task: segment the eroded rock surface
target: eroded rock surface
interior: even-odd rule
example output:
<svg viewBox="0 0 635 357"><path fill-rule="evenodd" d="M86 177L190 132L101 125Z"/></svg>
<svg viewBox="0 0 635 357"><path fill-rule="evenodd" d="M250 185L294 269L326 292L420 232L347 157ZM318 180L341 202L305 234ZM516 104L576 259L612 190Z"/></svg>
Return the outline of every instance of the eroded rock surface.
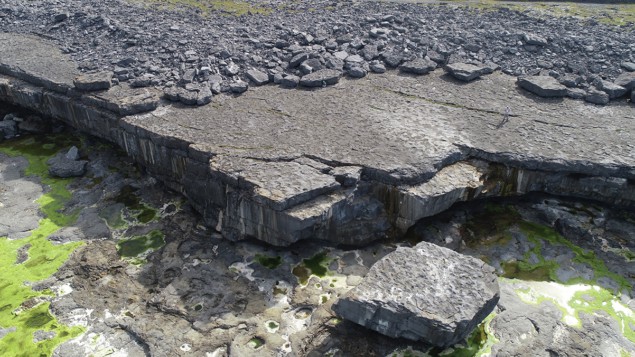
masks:
<svg viewBox="0 0 635 357"><path fill-rule="evenodd" d="M429 243L423 242L412 248L399 248L374 264L362 282L334 304L333 311L344 318L391 337L415 340L422 340L434 346L447 347L463 341L480 322L492 312L499 299L499 288L493 268L481 261Z"/></svg>

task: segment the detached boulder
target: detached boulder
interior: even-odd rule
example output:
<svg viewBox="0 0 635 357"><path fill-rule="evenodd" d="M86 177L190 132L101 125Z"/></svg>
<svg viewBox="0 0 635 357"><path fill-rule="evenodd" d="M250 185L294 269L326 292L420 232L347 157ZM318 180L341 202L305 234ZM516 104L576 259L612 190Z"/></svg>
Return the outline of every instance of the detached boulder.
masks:
<svg viewBox="0 0 635 357"><path fill-rule="evenodd" d="M49 173L53 176L63 178L76 177L84 175L86 171L87 161L83 160L79 160L79 153L77 147L73 146L69 151L65 153L61 152L52 158L48 160L47 164L49 165Z"/></svg>
<svg viewBox="0 0 635 357"><path fill-rule="evenodd" d="M618 76L614 82L614 84L624 88L627 90L630 90L635 89L635 72L625 72Z"/></svg>
<svg viewBox="0 0 635 357"><path fill-rule="evenodd" d="M393 338L406 338L412 340L420 340L439 347L448 347L464 340L480 322L492 312L499 299L499 287L494 269L482 261L427 242L423 242L412 248L398 248L371 267L369 272L362 282L334 304L333 310L341 317Z"/></svg>
<svg viewBox="0 0 635 357"><path fill-rule="evenodd" d="M341 76L341 72L336 70L330 69L323 69L303 76L300 80L300 85L306 87L320 87L328 85L332 85L337 84Z"/></svg>
<svg viewBox="0 0 635 357"><path fill-rule="evenodd" d="M517 83L520 87L528 91L541 97L549 98L550 97L563 97L567 95L567 87L559 83L555 78L548 76L531 76L527 77L518 77Z"/></svg>
<svg viewBox="0 0 635 357"><path fill-rule="evenodd" d="M73 82L76 89L83 91L91 91L106 90L110 88L112 84L111 80L113 75L113 72L100 72L98 73L88 74L84 74L79 76L75 78Z"/></svg>
<svg viewBox="0 0 635 357"><path fill-rule="evenodd" d="M411 61L406 62L399 67L400 71L406 73L410 73L420 75L426 74L432 71L437 67L437 63L428 58L418 58Z"/></svg>
<svg viewBox="0 0 635 357"><path fill-rule="evenodd" d="M491 73L489 68L476 66L476 65L465 63L453 63L446 66L447 71L455 78L462 81L468 82L478 78L482 75L487 73Z"/></svg>
<svg viewBox="0 0 635 357"><path fill-rule="evenodd" d="M608 94L609 98L612 99L618 98L626 94L627 90L627 89L623 87L608 81L602 80L599 83L599 84L598 88Z"/></svg>

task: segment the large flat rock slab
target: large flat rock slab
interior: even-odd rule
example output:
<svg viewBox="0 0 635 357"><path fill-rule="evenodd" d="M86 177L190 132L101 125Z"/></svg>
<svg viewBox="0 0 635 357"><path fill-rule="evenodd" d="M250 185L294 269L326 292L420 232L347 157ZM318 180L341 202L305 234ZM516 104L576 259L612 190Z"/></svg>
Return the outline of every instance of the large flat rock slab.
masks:
<svg viewBox="0 0 635 357"><path fill-rule="evenodd" d="M493 311L500 297L498 282L494 269L482 261L427 242L423 242L412 248L401 247L373 265L363 281L334 304L333 310L341 317L391 337L404 338L424 341L435 346L448 347L464 340L475 327L488 315Z"/></svg>

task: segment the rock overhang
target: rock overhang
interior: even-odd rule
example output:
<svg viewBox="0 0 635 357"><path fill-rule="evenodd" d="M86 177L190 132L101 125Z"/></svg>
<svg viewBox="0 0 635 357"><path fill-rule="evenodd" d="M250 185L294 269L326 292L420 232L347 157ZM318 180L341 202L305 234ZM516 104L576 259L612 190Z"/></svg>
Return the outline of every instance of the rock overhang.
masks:
<svg viewBox="0 0 635 357"><path fill-rule="evenodd" d="M42 83L70 83L77 73L67 62L49 77L46 68L65 58L54 46L28 36L23 44L20 35L1 34L5 47L17 46L23 52L30 48L33 59L41 52L49 53L40 68L31 64L20 69L14 56L1 57L0 71L8 77L0 78L0 92L2 98L63 120L87 132L115 142L171 187L185 194L209 224L233 240L250 236L278 245L287 245L301 239L315 238L344 243L360 243L403 232L417 220L448 208L455 202L482 197L539 191L599 199L632 206L635 174L635 116L630 105L620 101L604 108L567 99L542 99L518 90L513 77L496 73L464 85L439 71L420 77L390 73L353 80L343 79L333 87L308 90L291 90L270 86L257 87L239 96L219 95L210 105L194 108L159 101L155 90L117 85L106 91L81 94L74 90L58 90Z"/></svg>

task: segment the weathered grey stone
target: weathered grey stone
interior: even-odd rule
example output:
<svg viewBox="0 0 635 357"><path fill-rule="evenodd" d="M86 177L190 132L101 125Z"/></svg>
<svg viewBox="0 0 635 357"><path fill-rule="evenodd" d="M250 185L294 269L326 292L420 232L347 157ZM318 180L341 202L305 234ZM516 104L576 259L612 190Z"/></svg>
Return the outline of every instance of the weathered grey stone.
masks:
<svg viewBox="0 0 635 357"><path fill-rule="evenodd" d="M527 44L531 45L546 46L548 43L546 39L538 35L525 33L523 36L524 39Z"/></svg>
<svg viewBox="0 0 635 357"><path fill-rule="evenodd" d="M493 311L499 299L499 287L494 269L482 261L427 242L423 242L412 248L401 247L373 265L361 284L355 287L333 305L333 310L341 317L391 337L424 341L435 346L448 347L464 340L477 325Z"/></svg>
<svg viewBox="0 0 635 357"><path fill-rule="evenodd" d="M296 55L290 60L289 65L292 68L294 68L298 66L303 62L309 58L309 54L307 53L300 53Z"/></svg>
<svg viewBox="0 0 635 357"><path fill-rule="evenodd" d="M635 104L635 90L632 90L631 93L630 100L632 104Z"/></svg>
<svg viewBox="0 0 635 357"><path fill-rule="evenodd" d="M248 84L245 82L240 80L230 84L230 89L232 93L240 94L246 92L248 89Z"/></svg>
<svg viewBox="0 0 635 357"><path fill-rule="evenodd" d="M18 127L17 123L13 120L9 119L11 120L6 120L0 121L0 141L6 139L10 139L16 136L18 132Z"/></svg>
<svg viewBox="0 0 635 357"><path fill-rule="evenodd" d="M113 75L113 72L100 72L98 73L81 75L75 78L73 81L75 88L82 91L89 91L106 90L110 88L112 84L111 80Z"/></svg>
<svg viewBox="0 0 635 357"><path fill-rule="evenodd" d="M263 85L269 83L269 75L261 71L254 69L252 69L246 72L246 74L247 78L254 83L254 84L258 86Z"/></svg>
<svg viewBox="0 0 635 357"><path fill-rule="evenodd" d="M627 89L623 87L610 82L609 81L601 80L598 87L601 90L605 92L609 95L609 99L613 99L618 98L626 94L627 90Z"/></svg>
<svg viewBox="0 0 635 357"><path fill-rule="evenodd" d="M74 160L79 160L80 156L79 155L79 150L76 146L72 146L69 150L65 155L65 157L66 159L76 161Z"/></svg>
<svg viewBox="0 0 635 357"><path fill-rule="evenodd" d="M475 65L466 63L454 63L452 64L447 64L446 68L451 75L455 78L463 81L468 82L480 77L483 73L484 69Z"/></svg>
<svg viewBox="0 0 635 357"><path fill-rule="evenodd" d="M96 93L92 93L82 96L82 101L90 105L94 105L98 107L112 111L121 115L130 115L150 111L156 109L159 103L161 93L158 89L150 88L133 88L123 85L118 85L107 91Z"/></svg>
<svg viewBox="0 0 635 357"><path fill-rule="evenodd" d="M399 68L402 72L415 74L419 75L426 74L432 71L436 68L437 64L433 61L427 58L417 58L417 59L403 63Z"/></svg>
<svg viewBox="0 0 635 357"><path fill-rule="evenodd" d="M578 88L567 88L567 97L574 99L584 99L587 94L585 90Z"/></svg>
<svg viewBox="0 0 635 357"><path fill-rule="evenodd" d="M550 76L528 76L524 77L519 77L517 82L520 87L528 91L541 97L563 97L567 95L567 88L559 83L557 80Z"/></svg>
<svg viewBox="0 0 635 357"><path fill-rule="evenodd" d="M628 90L630 90L635 89L635 72L625 72L618 76L614 82L617 85L623 87Z"/></svg>
<svg viewBox="0 0 635 357"><path fill-rule="evenodd" d="M328 69L323 69L304 76L300 80L300 85L307 87L319 87L336 84L339 80L341 76L341 72L336 70Z"/></svg>
<svg viewBox="0 0 635 357"><path fill-rule="evenodd" d="M285 88L293 88L297 87L300 81L300 77L293 75L287 75L280 80L280 85Z"/></svg>
<svg viewBox="0 0 635 357"><path fill-rule="evenodd" d="M47 164L49 165L49 173L53 176L63 178L76 177L84 175L86 171L86 167L88 162L84 160L73 160L66 157L66 154L61 153L48 160Z"/></svg>
<svg viewBox="0 0 635 357"><path fill-rule="evenodd" d="M587 91L587 93L585 97L584 96L585 101L595 104L598 104L603 105L608 104L610 99L608 94L605 92L592 88Z"/></svg>
<svg viewBox="0 0 635 357"><path fill-rule="evenodd" d="M387 52L389 53L384 53L382 54L382 58L387 65L394 68L398 67L398 66L403 62L404 58L403 54L396 52Z"/></svg>
<svg viewBox="0 0 635 357"><path fill-rule="evenodd" d="M375 73L385 73L386 69L386 68L382 63L377 61L377 62L370 63L370 65L369 66L371 71Z"/></svg>
<svg viewBox="0 0 635 357"><path fill-rule="evenodd" d="M357 66L353 66L347 71L348 75L354 78L361 78L366 76L367 72L367 71L362 68L362 67L355 65Z"/></svg>

